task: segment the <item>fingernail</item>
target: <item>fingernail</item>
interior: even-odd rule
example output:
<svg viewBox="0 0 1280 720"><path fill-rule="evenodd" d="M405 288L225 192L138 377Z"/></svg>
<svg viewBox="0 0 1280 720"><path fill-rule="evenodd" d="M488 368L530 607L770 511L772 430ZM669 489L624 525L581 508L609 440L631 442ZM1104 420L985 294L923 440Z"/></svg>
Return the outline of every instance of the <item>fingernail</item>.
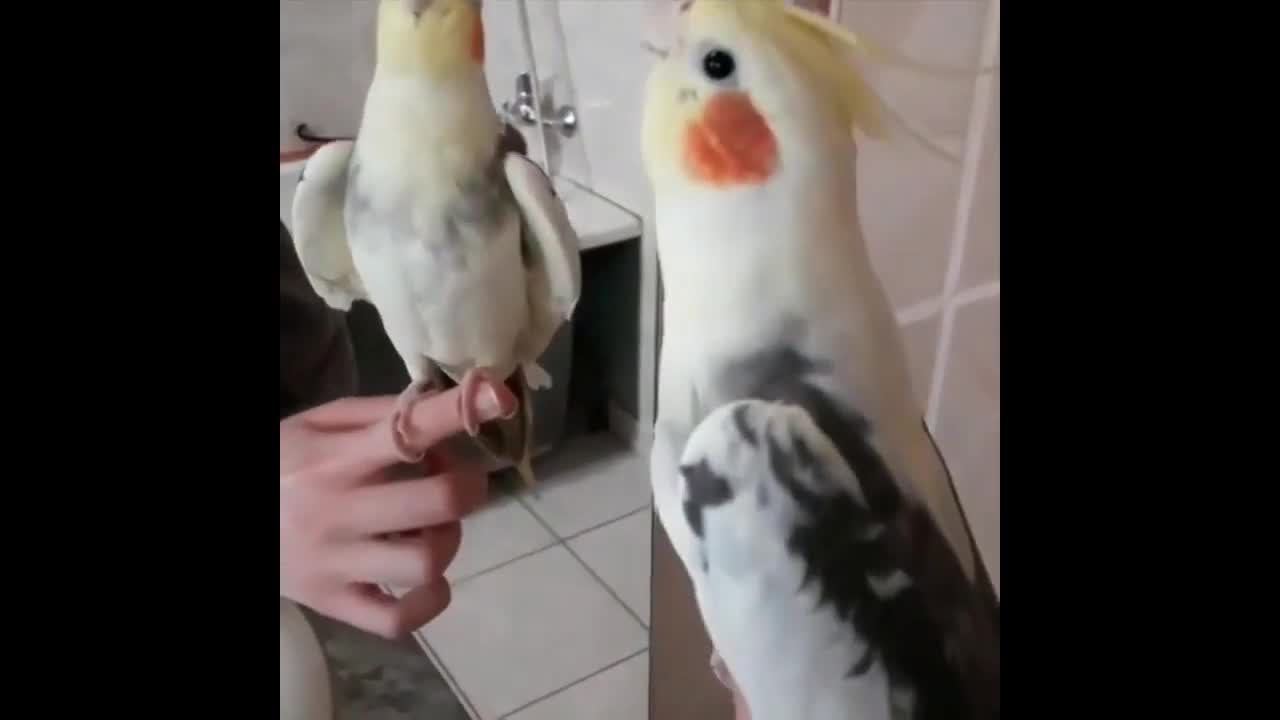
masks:
<svg viewBox="0 0 1280 720"><path fill-rule="evenodd" d="M503 415L503 411L501 405L501 400L496 389L491 385L486 385L480 393L477 402L477 409L482 419L486 421L497 419Z"/></svg>

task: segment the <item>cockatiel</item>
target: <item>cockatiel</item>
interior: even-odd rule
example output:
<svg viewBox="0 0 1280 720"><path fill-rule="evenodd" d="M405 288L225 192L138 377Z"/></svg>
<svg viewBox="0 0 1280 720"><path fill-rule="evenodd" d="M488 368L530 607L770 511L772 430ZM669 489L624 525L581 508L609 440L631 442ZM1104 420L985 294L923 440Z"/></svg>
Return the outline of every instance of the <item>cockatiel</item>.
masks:
<svg viewBox="0 0 1280 720"><path fill-rule="evenodd" d="M304 167L293 206L294 235L300 260L318 294L333 307L346 310L355 299L371 301L378 310L388 337L407 367L412 382L398 398L393 425L397 446L408 462L422 457L421 449L407 447L404 435L410 403L426 392L453 383L462 385L461 410L468 433L497 458L510 460L528 484L534 483L531 466L532 408L528 390L549 387L552 379L536 362L562 323L571 318L581 287L578 238L547 176L530 159L501 147L502 124L493 106L483 69L484 39L479 0L378 0L377 61L356 140L331 142L315 152ZM517 416L481 425L473 412L472 396L482 376L506 382L520 402Z"/></svg>
<svg viewBox="0 0 1280 720"><path fill-rule="evenodd" d="M676 22L647 83L644 119L644 156L655 199L657 244L665 294L656 428L651 464L655 509L689 576L717 658L741 692L754 720L988 719L1000 717L999 605L945 467L914 397L896 317L868 258L855 205L855 128L880 136L879 101L842 52L849 36L825 19L777 0L687 0L676 5Z"/></svg>

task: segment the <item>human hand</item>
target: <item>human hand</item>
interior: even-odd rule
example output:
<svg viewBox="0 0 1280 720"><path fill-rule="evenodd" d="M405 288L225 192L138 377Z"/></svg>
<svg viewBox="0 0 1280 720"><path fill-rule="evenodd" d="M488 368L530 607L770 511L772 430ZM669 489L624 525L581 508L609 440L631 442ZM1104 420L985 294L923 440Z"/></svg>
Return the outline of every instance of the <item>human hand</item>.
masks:
<svg viewBox="0 0 1280 720"><path fill-rule="evenodd" d="M427 623L447 607L452 593L443 573L458 551L461 539L461 518L484 502L488 479L481 469L461 465L447 451L441 442L462 429L458 387L417 402L410 417L408 441L428 450L422 466L400 466L390 422L396 397L344 398L290 417L280 422L281 595L330 617L381 636L400 637ZM477 394L477 416L486 420L509 415L518 401L501 382ZM410 590L399 600L383 592L380 584Z"/></svg>

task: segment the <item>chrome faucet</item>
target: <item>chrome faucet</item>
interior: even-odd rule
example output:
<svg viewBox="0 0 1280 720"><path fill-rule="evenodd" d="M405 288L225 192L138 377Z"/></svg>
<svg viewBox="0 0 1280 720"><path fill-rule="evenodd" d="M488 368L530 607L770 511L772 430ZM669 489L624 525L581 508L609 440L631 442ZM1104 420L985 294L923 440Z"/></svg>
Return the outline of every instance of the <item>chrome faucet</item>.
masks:
<svg viewBox="0 0 1280 720"><path fill-rule="evenodd" d="M506 101L502 102L502 111L510 120L529 127L538 123L531 77L528 73L520 73L516 79L515 102ZM542 108L542 122L544 126L557 128L563 136L570 137L575 133L578 121L575 108L567 105L554 110L550 97L546 96L541 104Z"/></svg>

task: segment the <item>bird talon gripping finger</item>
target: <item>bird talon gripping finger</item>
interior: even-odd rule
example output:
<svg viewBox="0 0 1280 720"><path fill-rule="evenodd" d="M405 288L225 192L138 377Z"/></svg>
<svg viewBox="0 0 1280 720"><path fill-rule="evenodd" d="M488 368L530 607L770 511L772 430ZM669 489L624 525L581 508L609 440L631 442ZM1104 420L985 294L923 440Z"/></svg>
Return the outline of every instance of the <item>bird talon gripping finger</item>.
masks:
<svg viewBox="0 0 1280 720"><path fill-rule="evenodd" d="M461 380L458 398L460 415L466 432L473 437L479 433L479 427L480 423L476 416L480 405L480 399L476 397L477 391L494 392L488 388L492 383L487 373L481 370L472 369L466 372Z"/></svg>
<svg viewBox="0 0 1280 720"><path fill-rule="evenodd" d="M409 441L409 428L412 406L420 399L434 395L437 391L430 380L412 381L397 398L392 414L391 425L395 447L402 460L408 463L419 463L425 458L426 448L414 448Z"/></svg>

